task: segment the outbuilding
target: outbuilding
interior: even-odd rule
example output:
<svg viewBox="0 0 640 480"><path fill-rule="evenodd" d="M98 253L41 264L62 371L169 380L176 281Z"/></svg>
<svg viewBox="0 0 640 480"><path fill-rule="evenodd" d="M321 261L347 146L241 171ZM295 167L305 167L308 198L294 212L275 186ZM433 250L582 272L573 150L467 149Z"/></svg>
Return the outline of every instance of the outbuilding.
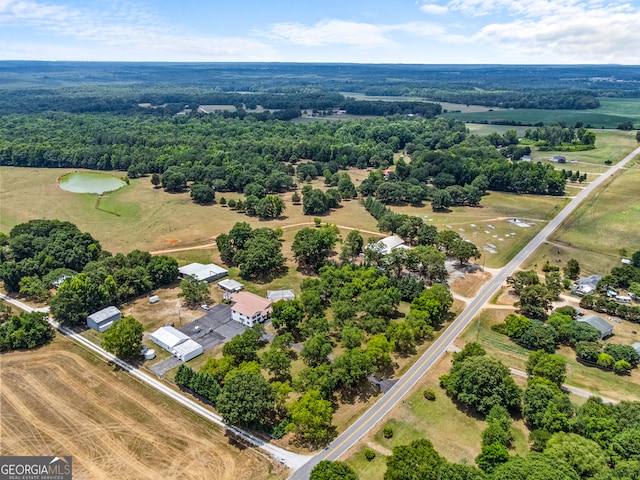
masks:
<svg viewBox="0 0 640 480"><path fill-rule="evenodd" d="M267 299L273 302L277 301L282 300L290 301L295 299L295 295L294 290L279 290L273 291L267 290Z"/></svg>
<svg viewBox="0 0 640 480"><path fill-rule="evenodd" d="M187 335L171 326L164 326L153 332L150 336L149 339L174 356L183 361L188 361L203 353L203 346L193 340Z"/></svg>
<svg viewBox="0 0 640 480"><path fill-rule="evenodd" d="M211 282L228 275L228 271L225 269L215 264L211 263L209 264L191 263L191 264L181 267L178 270L180 274L183 278L189 276L193 277L197 280Z"/></svg>
<svg viewBox="0 0 640 480"><path fill-rule="evenodd" d="M585 315L576 319L579 322L586 323L600 331L601 335L601 340L613 334L613 326L601 317L597 315Z"/></svg>
<svg viewBox="0 0 640 480"><path fill-rule="evenodd" d="M121 311L114 306L110 306L92 314L87 317L87 326L90 328L102 333L110 328L113 324L113 322L121 318Z"/></svg>
<svg viewBox="0 0 640 480"><path fill-rule="evenodd" d="M243 284L235 280L231 279L227 279L219 282L218 287L226 292L230 293L234 293L238 292L244 288Z"/></svg>

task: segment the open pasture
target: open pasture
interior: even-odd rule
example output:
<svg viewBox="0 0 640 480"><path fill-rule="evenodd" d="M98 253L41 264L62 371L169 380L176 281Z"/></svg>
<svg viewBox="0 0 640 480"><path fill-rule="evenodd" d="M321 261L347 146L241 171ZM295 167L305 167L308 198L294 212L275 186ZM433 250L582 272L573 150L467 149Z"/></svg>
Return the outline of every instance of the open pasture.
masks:
<svg viewBox="0 0 640 480"><path fill-rule="evenodd" d="M514 122L527 125L533 125L539 122L549 125L559 122L565 122L569 127L581 122L586 126L599 129L603 128L614 129L621 123L628 121L632 121L635 127L640 121L640 99L634 98L624 99L600 98L600 107L596 109L578 110L553 110L531 109L508 109L500 110L495 108L484 111L472 111L450 112L443 114L443 116L474 123L483 122Z"/></svg>
<svg viewBox="0 0 640 480"><path fill-rule="evenodd" d="M221 430L187 411L170 400L141 384L124 372L117 370L65 339L57 338L51 344L36 350L3 354L0 431L2 437L0 455L73 455L74 478L111 479L207 479L248 480L285 478L287 472L273 465L268 458L256 450L232 445Z"/></svg>

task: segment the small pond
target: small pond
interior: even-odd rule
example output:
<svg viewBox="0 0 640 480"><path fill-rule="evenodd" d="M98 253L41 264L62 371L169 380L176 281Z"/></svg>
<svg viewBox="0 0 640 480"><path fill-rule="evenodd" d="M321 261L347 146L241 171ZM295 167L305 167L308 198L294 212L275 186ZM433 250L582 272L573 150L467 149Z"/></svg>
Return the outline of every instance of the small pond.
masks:
<svg viewBox="0 0 640 480"><path fill-rule="evenodd" d="M110 175L98 173L86 172L74 172L60 177L59 182L60 188L66 191L77 193L93 193L100 194L118 189L124 186L125 182L118 178Z"/></svg>

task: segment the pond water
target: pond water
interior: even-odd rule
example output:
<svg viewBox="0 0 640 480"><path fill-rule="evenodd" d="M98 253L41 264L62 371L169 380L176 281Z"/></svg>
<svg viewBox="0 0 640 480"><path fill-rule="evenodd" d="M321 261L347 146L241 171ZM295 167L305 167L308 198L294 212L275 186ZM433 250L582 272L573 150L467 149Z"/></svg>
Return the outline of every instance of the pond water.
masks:
<svg viewBox="0 0 640 480"><path fill-rule="evenodd" d="M105 192L116 190L124 186L125 182L116 177L106 174L86 172L74 172L60 177L59 184L60 188L66 191L77 193L92 193L101 194Z"/></svg>

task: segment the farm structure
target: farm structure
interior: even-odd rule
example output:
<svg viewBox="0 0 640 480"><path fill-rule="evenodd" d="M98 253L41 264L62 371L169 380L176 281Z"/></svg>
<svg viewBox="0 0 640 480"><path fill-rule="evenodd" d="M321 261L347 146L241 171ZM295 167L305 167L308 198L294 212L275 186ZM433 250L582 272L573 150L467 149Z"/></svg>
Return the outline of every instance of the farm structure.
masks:
<svg viewBox="0 0 640 480"><path fill-rule="evenodd" d="M578 317L577 321L587 324L599 330L601 334L601 340L613 334L613 326L606 321L598 315L584 315L586 316Z"/></svg>
<svg viewBox="0 0 640 480"><path fill-rule="evenodd" d="M393 235L384 238L373 244L369 244L364 248L373 248L379 251L383 255L388 255L393 250L399 248L407 249L411 248L404 244L404 240L398 236Z"/></svg>
<svg viewBox="0 0 640 480"><path fill-rule="evenodd" d="M267 299L273 302L281 300L285 300L287 301L295 299L295 295L294 290L267 290Z"/></svg>
<svg viewBox="0 0 640 480"><path fill-rule="evenodd" d="M203 346L193 340L187 335L171 326L163 326L150 335L150 340L182 361L188 361L203 353Z"/></svg>
<svg viewBox="0 0 640 480"><path fill-rule="evenodd" d="M240 292L231 295L231 299L234 303L231 307L231 312L233 320L251 328L257 323L262 323L270 317L272 301L249 292Z"/></svg>
<svg viewBox="0 0 640 480"><path fill-rule="evenodd" d="M192 263L190 264L179 268L178 271L183 278L189 276L194 278L199 281L204 281L211 282L223 277L227 276L228 272L227 270L213 263L209 264Z"/></svg>
<svg viewBox="0 0 640 480"><path fill-rule="evenodd" d="M244 288L243 284L235 280L231 279L226 279L218 283L218 287L226 292L230 293L234 293L238 292Z"/></svg>
<svg viewBox="0 0 640 480"><path fill-rule="evenodd" d="M113 324L113 322L121 318L121 311L114 306L109 306L88 316L87 319L87 325L88 327L101 333L109 329Z"/></svg>

